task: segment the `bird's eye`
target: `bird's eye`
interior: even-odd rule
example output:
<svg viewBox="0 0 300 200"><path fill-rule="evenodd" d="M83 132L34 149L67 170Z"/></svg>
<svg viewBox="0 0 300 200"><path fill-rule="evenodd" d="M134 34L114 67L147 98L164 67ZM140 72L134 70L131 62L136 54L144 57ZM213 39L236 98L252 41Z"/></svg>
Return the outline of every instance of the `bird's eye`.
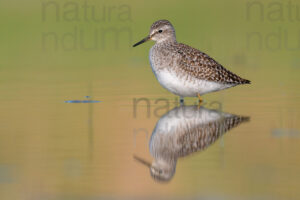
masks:
<svg viewBox="0 0 300 200"><path fill-rule="evenodd" d="M157 31L160 33L162 33L162 30Z"/></svg>

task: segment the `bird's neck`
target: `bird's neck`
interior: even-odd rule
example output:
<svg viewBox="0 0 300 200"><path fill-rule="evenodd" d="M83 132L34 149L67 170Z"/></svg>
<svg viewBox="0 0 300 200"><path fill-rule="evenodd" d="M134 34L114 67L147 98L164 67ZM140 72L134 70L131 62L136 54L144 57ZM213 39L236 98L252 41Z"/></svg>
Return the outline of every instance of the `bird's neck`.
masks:
<svg viewBox="0 0 300 200"><path fill-rule="evenodd" d="M176 38L174 37L170 37L168 38L167 38L163 40L158 41L155 43L161 45L166 44L171 44L175 43L173 44L177 43Z"/></svg>

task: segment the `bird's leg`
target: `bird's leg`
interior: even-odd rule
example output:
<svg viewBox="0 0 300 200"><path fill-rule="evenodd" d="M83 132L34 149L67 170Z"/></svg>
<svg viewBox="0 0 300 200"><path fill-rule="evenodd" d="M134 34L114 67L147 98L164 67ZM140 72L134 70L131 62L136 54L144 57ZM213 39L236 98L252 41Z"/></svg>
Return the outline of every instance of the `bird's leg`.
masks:
<svg viewBox="0 0 300 200"><path fill-rule="evenodd" d="M180 95L180 105L184 105L184 97L181 97Z"/></svg>
<svg viewBox="0 0 300 200"><path fill-rule="evenodd" d="M200 104L201 102L202 104L203 100L199 93L197 94L199 101Z"/></svg>
<svg viewBox="0 0 300 200"><path fill-rule="evenodd" d="M198 98L198 107L200 107L203 102L203 100L199 93L197 94Z"/></svg>

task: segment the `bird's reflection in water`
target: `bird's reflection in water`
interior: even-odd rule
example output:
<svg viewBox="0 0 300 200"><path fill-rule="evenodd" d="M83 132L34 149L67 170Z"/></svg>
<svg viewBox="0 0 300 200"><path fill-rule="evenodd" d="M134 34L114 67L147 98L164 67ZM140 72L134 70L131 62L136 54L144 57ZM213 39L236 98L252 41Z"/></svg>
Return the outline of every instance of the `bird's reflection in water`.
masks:
<svg viewBox="0 0 300 200"><path fill-rule="evenodd" d="M136 156L133 157L141 163L149 167L152 178L160 182L167 182L171 180L175 173L177 158L184 157L194 152L201 151L205 149L215 142L219 137L229 130L250 119L248 117L240 116L204 108L205 107L198 108L198 106L181 106L173 109L161 117L154 128L150 141L150 152L154 159L153 163L150 163Z"/></svg>

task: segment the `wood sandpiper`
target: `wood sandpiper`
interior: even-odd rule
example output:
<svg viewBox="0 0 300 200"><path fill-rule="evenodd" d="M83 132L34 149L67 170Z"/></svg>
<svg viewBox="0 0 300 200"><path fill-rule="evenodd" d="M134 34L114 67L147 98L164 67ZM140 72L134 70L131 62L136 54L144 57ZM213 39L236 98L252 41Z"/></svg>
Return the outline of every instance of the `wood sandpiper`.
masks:
<svg viewBox="0 0 300 200"><path fill-rule="evenodd" d="M175 30L171 23L167 20L160 20L153 23L148 36L137 43L133 45L133 47L137 46L147 41L152 40L156 42L150 51L149 57L152 70L160 84L166 89L176 95L180 96L180 101L183 102L183 97L198 97L200 103L202 100L201 95L211 92L217 91L243 84L250 84L250 81L242 78L226 69L220 64L206 54L185 44L179 43L176 40Z"/></svg>

